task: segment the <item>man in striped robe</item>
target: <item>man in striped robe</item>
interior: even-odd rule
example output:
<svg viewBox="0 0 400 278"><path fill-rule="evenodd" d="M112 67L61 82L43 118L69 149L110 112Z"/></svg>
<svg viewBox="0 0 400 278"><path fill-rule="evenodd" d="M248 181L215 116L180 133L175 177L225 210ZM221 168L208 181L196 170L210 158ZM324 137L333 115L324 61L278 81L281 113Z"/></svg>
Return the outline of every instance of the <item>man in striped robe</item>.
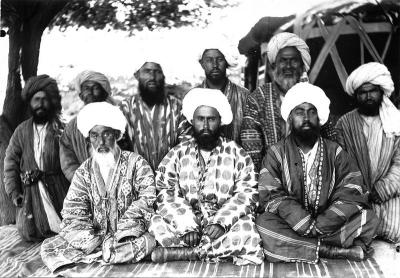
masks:
<svg viewBox="0 0 400 278"><path fill-rule="evenodd" d="M44 241L41 247L41 257L46 266L52 271L77 263L89 263L95 261L111 264L129 262L138 262L151 252L155 246L155 239L147 231L153 212L153 204L155 197L154 175L148 163L138 154L120 149L116 142L121 139L126 126L126 120L119 108L105 102L97 102L86 105L77 116L77 127L85 138L89 138L94 154L89 158L76 170L64 203L63 209L61 213L63 217L59 235Z"/></svg>
<svg viewBox="0 0 400 278"><path fill-rule="evenodd" d="M233 119L231 124L221 127L221 131L224 137L228 139L233 140L238 144L241 145L240 136L240 132L243 119L243 113L247 97L249 93L247 89L239 85L234 83L227 77L226 72L227 68L234 65L234 61L227 50L223 49L219 46L208 46L199 53L199 62L205 74L205 80L196 88L207 88L220 90L227 98L233 112ZM189 121L183 118L179 126L179 141L190 139L193 135L194 131Z"/></svg>
<svg viewBox="0 0 400 278"><path fill-rule="evenodd" d="M365 184L370 192L370 202L380 221L378 226L377 235L382 238L400 245L400 125L400 113L392 103L389 98L395 88L389 71L384 65L374 62L361 66L351 73L346 83L346 92L355 98L357 105L356 109L342 116L337 123L337 135L338 143L355 159L361 172Z"/></svg>
<svg viewBox="0 0 400 278"><path fill-rule="evenodd" d="M138 83L138 93L122 101L120 105L123 112L128 122L128 133L133 145L133 150L144 157L149 163L154 171L162 159L169 150L176 145L178 134L178 126L180 117L181 105L181 101L173 95L165 93L165 77L162 69L160 65L154 61L149 60L142 65L135 73Z"/></svg>
<svg viewBox="0 0 400 278"><path fill-rule="evenodd" d="M339 145L320 136L320 126L328 120L330 101L319 87L306 83L299 83L292 87L285 96L281 109L282 117L288 121L291 133L285 139L270 147L264 159L259 179L260 209L261 214L256 218L256 225L263 241L265 255L269 261L300 262L317 263L320 257L359 260L364 259L369 245L373 238L377 223L377 219L373 211L369 209L367 192L363 187L361 174L346 152Z"/></svg>
<svg viewBox="0 0 400 278"><path fill-rule="evenodd" d="M241 129L241 140L243 148L247 151L252 158L257 171L260 169L262 160L269 146L276 143L287 135L287 131L284 118L283 120L280 114L281 104L287 91L294 85L299 82L308 82L307 72L310 70L311 58L307 44L299 37L293 33L283 32L272 37L267 47L268 62L270 66L272 82L262 85L249 94L244 110L243 123ZM326 138L333 138L334 125L330 119L322 128L321 131L322 136Z"/></svg>

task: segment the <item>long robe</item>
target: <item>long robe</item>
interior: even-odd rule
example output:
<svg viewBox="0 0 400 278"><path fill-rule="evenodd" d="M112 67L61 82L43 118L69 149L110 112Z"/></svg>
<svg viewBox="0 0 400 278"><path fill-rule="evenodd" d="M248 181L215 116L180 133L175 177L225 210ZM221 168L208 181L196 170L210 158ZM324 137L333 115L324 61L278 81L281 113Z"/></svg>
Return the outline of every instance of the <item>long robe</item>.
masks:
<svg viewBox="0 0 400 278"><path fill-rule="evenodd" d="M151 110L143 100L139 93L121 102L120 106L128 122L128 133L133 145L133 150L144 157L149 163L154 171L160 162L169 150L177 144L179 119L181 118L181 101L172 95L167 95L162 104L156 104Z"/></svg>
<svg viewBox="0 0 400 278"><path fill-rule="evenodd" d="M241 127L243 119L243 113L249 91L245 88L241 86L234 83L228 79L227 83L223 91L222 91L227 98L232 110L233 116L232 123L228 125L221 127L222 135L226 138L230 140L234 140L237 144L241 145L240 137ZM193 128L191 124L183 116L179 124L179 142L189 139L193 136ZM196 88L207 88L207 84L205 80Z"/></svg>
<svg viewBox="0 0 400 278"><path fill-rule="evenodd" d="M316 162L317 168L314 179L316 179L316 202L311 204L305 190L305 168L303 159L292 135L288 135L285 139L270 147L264 159L259 181L260 205L259 209L262 214L257 217L257 227L263 240L265 256L271 261L303 261L315 264L319 258L318 250L321 243L348 248L357 240L362 242L361 246L367 247L371 242L375 232L377 221L373 211L369 209L368 196L362 182L361 174L346 152L337 144L325 139L319 138Z"/></svg>
<svg viewBox="0 0 400 278"><path fill-rule="evenodd" d="M379 132L376 136L381 136L381 142L373 142L367 143L367 140L373 140L373 138L366 138L363 131L363 119L357 110L353 110L340 118L337 124L337 138L338 142L355 160L362 174L363 180L369 190L376 190L383 202L381 204L373 203L372 206L380 221L377 232L377 235L398 244L400 243L400 146L400 136L388 138L384 133L381 126L373 126L374 132ZM376 161L371 161L369 146L370 145L380 149L374 151L379 154L373 159ZM373 172L371 163L376 163Z"/></svg>
<svg viewBox="0 0 400 278"><path fill-rule="evenodd" d="M14 132L7 148L4 163L4 177L5 191L12 200L22 193L24 200L23 208L17 208L17 213L16 222L20 234L26 241L39 241L54 234L51 230L49 225L44 206L37 181L27 186L23 185L21 178L27 171L40 170L35 160L34 149L34 143L33 120L30 118L19 125ZM50 122L46 128L46 133L42 157L43 161L43 169L44 175L39 179L44 183L52 204L56 212L60 214L64 198L68 190L69 183L65 178L61 170L59 155L59 140L62 130L62 123ZM28 216L24 214L28 212Z"/></svg>
<svg viewBox="0 0 400 278"><path fill-rule="evenodd" d="M83 163L76 171L64 203L62 214L63 218L60 234L43 242L41 250L42 259L48 268L53 271L63 266L80 262L87 262L98 260L102 255L104 261L108 263L137 262L150 253L155 246L155 240L147 231L150 220L154 212L153 207L155 196L154 175L149 165L141 156L131 152L121 151L114 172L109 177L107 182L103 181L98 164L90 158Z"/></svg>
<svg viewBox="0 0 400 278"><path fill-rule="evenodd" d="M264 258L259 244L261 239L255 228L253 213L258 201L257 182L253 164L246 152L233 141L228 141L221 137L216 147L212 151L208 160L204 162L197 145L193 139L181 143L171 150L161 162L156 174L157 200L157 215L153 217L149 231L154 235L158 243L165 247L181 247L185 245L181 238L188 232L195 231L201 234L206 226L219 223L225 230L224 235L213 241L207 236L203 235L199 247L202 259L214 261L233 259L234 263L242 265L249 263L260 264Z"/></svg>
<svg viewBox="0 0 400 278"><path fill-rule="evenodd" d="M274 83L266 83L249 94L243 114L243 122L240 135L243 148L246 150L251 157L258 172L260 169L262 160L266 153L268 147L278 142L286 136L286 125L284 120L281 116L280 110L281 104L281 94ZM322 126L321 131L322 137L329 139L334 139L334 124L331 116L327 123Z"/></svg>

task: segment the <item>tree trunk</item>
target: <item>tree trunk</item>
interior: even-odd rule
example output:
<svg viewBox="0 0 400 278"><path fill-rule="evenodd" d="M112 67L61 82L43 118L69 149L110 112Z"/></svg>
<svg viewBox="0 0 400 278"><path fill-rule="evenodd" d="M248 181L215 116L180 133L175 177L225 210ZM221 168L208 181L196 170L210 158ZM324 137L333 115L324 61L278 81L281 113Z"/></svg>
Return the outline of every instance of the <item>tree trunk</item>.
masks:
<svg viewBox="0 0 400 278"><path fill-rule="evenodd" d="M6 15L9 23L9 49L8 64L9 70L7 82L6 96L4 102L3 109L3 113L0 117L0 178L0 209L0 225L15 223L15 208L11 201L5 193L3 176L5 152L13 132L20 123L27 118L27 104L22 101L21 94L21 68L22 70L22 75L25 81L32 76L36 76L39 59L40 46L42 34L44 30L55 16L66 4L69 0L62 0L34 1L28 0L26 1L9 1L5 4L11 13Z"/></svg>

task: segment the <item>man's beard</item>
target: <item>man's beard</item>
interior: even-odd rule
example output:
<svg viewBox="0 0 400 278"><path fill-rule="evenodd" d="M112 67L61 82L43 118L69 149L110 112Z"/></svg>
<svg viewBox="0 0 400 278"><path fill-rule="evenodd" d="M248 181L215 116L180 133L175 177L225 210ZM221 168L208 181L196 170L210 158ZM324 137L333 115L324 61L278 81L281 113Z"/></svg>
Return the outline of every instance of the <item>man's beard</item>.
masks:
<svg viewBox="0 0 400 278"><path fill-rule="evenodd" d="M116 143L112 148L108 148L102 145L96 148L98 149L93 148L93 158L99 165L100 169L108 168L109 169L115 166L115 155L117 151L117 147Z"/></svg>
<svg viewBox="0 0 400 278"><path fill-rule="evenodd" d="M381 103L382 102L372 102L368 104L366 103L360 104L359 102L358 110L360 114L367 116L375 116L379 114L379 110Z"/></svg>
<svg viewBox="0 0 400 278"><path fill-rule="evenodd" d="M37 124L44 124L49 121L51 117L51 113L47 110L44 108L37 108L32 111L33 122Z"/></svg>
<svg viewBox="0 0 400 278"><path fill-rule="evenodd" d="M208 129L206 130L204 129L199 132L198 133L195 129L194 131L194 135L193 135L200 149L202 149L210 151L216 147L218 142L218 141L221 131L219 127L216 131L212 132L212 131Z"/></svg>
<svg viewBox="0 0 400 278"><path fill-rule="evenodd" d="M300 79L300 75L296 73L293 74L295 75L290 76L286 76L282 73L278 73L276 68L274 71L273 69L273 74L274 80L278 85L285 93L296 84L298 83Z"/></svg>
<svg viewBox="0 0 400 278"><path fill-rule="evenodd" d="M320 133L320 129L321 129L319 124L317 125L313 125L312 123L308 122L307 122L302 125L302 126L298 128L293 128L295 127L291 126L291 132L294 136L298 138L302 141L305 142L314 141L319 137ZM309 128L310 129L303 129L305 124L308 124Z"/></svg>
<svg viewBox="0 0 400 278"><path fill-rule="evenodd" d="M225 80L226 76L226 71L225 73L222 71L218 69L215 69L213 70L207 74L206 75L206 79L210 81L215 84L221 82ZM212 74L213 71L216 74Z"/></svg>
<svg viewBox="0 0 400 278"><path fill-rule="evenodd" d="M150 89L144 84L139 82L139 89L140 95L145 102L149 105L162 104L165 98L165 93L164 89L165 85L164 83L160 84L157 85L155 89Z"/></svg>

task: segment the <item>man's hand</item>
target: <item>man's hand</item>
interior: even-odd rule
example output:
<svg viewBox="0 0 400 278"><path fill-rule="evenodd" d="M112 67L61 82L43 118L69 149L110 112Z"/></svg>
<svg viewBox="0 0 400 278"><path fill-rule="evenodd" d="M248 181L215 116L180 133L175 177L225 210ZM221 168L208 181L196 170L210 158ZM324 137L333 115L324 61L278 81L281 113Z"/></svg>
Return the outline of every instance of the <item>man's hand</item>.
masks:
<svg viewBox="0 0 400 278"><path fill-rule="evenodd" d="M372 188L372 189L369 195L369 201L374 203L381 204L383 202L380 197L378 193L375 188Z"/></svg>
<svg viewBox="0 0 400 278"><path fill-rule="evenodd" d="M189 232L183 236L183 241L188 245L191 247L197 246L199 242L200 238L200 236L198 232Z"/></svg>
<svg viewBox="0 0 400 278"><path fill-rule="evenodd" d="M214 224L207 226L205 229L204 234L209 236L212 239L217 239L223 235L225 231L223 227L219 224Z"/></svg>
<svg viewBox="0 0 400 278"><path fill-rule="evenodd" d="M13 199L13 203L16 207L20 207L21 209L23 202L23 196L24 195L20 194L18 196Z"/></svg>

